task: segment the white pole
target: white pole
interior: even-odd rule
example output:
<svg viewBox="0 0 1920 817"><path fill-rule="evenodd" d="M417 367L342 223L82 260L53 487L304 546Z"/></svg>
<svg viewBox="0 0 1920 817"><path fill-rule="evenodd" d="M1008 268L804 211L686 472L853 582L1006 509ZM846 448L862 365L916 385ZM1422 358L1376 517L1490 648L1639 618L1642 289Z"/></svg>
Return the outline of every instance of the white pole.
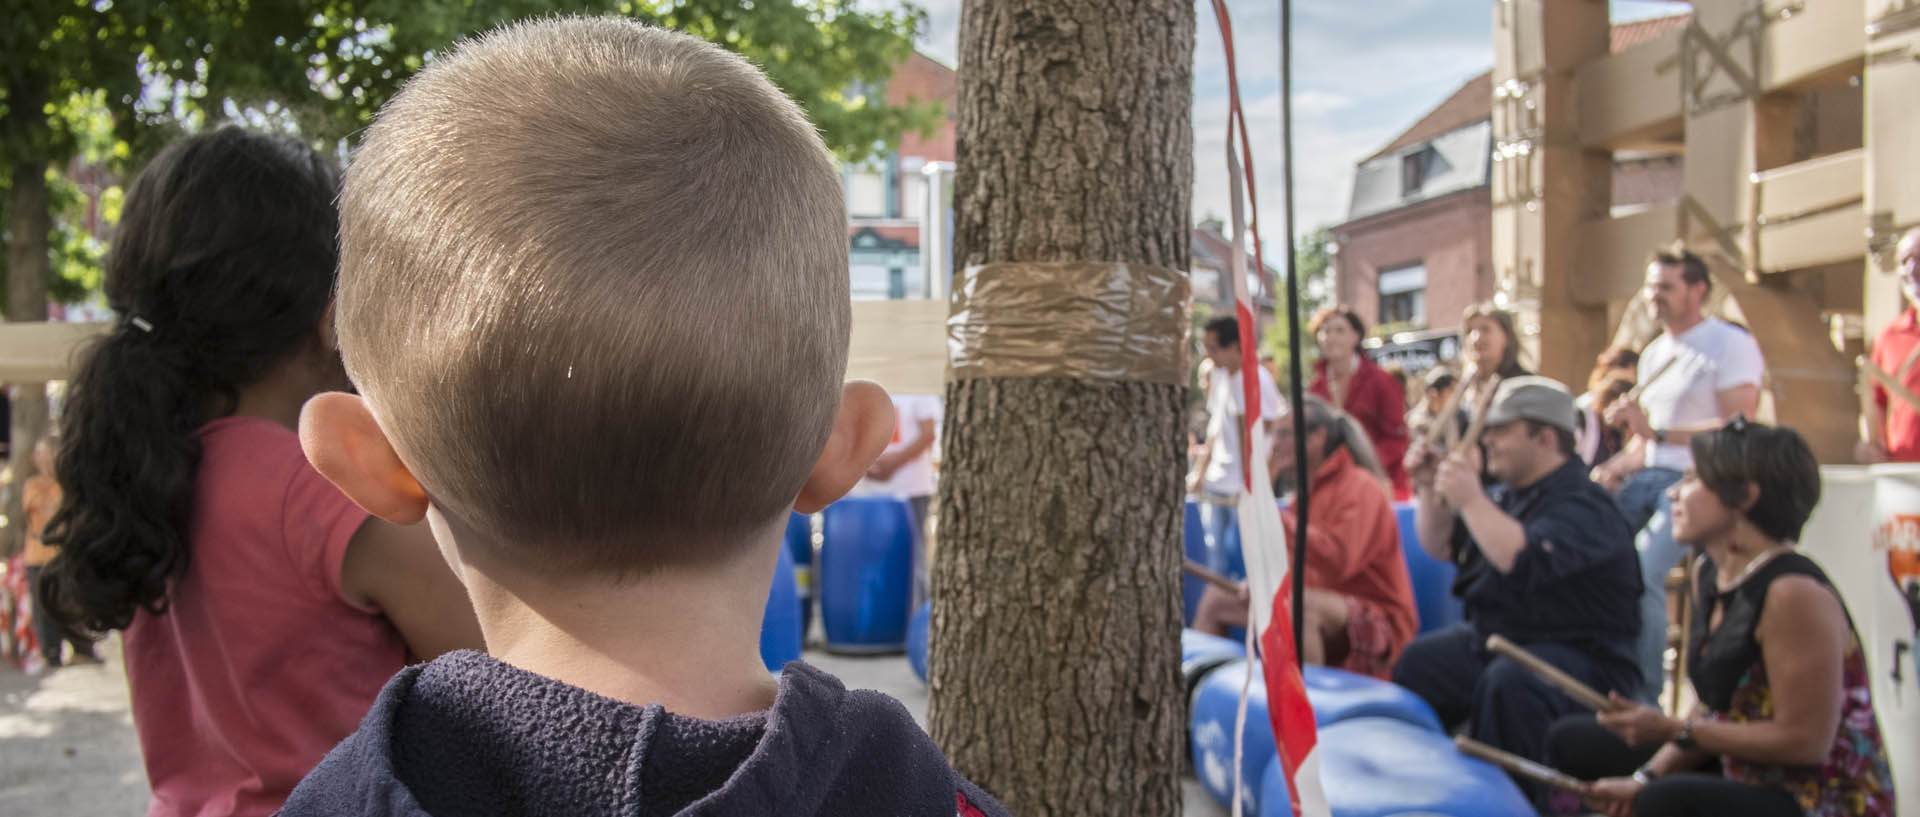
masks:
<svg viewBox="0 0 1920 817"><path fill-rule="evenodd" d="M926 298L943 301L947 296L945 291L951 261L947 257L945 185L955 166L952 162L931 161L922 166L921 172L925 179L926 200L921 219L921 252Z"/></svg>

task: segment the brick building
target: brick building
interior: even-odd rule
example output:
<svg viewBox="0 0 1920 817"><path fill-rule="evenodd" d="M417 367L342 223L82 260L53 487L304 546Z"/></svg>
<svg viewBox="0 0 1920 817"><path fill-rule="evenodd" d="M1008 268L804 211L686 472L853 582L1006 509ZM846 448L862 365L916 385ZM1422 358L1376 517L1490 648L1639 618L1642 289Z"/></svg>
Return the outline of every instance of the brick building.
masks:
<svg viewBox="0 0 1920 817"><path fill-rule="evenodd" d="M1228 228L1219 219L1205 219L1193 228L1191 240L1191 282L1193 303L1215 316L1233 315L1235 298L1230 274L1233 243L1227 235ZM1274 314L1274 299L1270 288L1283 282L1284 273L1268 262L1264 278L1249 275L1248 288L1255 309L1259 310L1263 326ZM1268 244L1263 252L1284 254L1284 245ZM1251 271L1255 263L1254 253L1250 250L1246 254L1246 264Z"/></svg>
<svg viewBox="0 0 1920 817"><path fill-rule="evenodd" d="M1336 300L1352 306L1379 335L1368 342L1373 356L1417 370L1456 356L1460 315L1467 305L1493 297L1491 172L1493 144L1491 75L1490 71L1468 81L1376 153L1357 163L1348 220L1332 228ZM1616 152L1612 202L1616 212L1675 197L1681 190L1680 158L1668 152ZM1687 15L1678 15L1614 26L1611 47L1616 52L1686 24Z"/></svg>
<svg viewBox="0 0 1920 817"><path fill-rule="evenodd" d="M957 77L954 70L917 51L896 69L883 90L888 104L904 104L913 100L941 102L947 114L929 137L913 131L903 134L897 151L860 165L842 168L848 210L852 293L855 299L920 298L927 295L921 257L923 216L926 206L926 178L921 171L931 162L953 162L955 155L954 113L957 99Z"/></svg>

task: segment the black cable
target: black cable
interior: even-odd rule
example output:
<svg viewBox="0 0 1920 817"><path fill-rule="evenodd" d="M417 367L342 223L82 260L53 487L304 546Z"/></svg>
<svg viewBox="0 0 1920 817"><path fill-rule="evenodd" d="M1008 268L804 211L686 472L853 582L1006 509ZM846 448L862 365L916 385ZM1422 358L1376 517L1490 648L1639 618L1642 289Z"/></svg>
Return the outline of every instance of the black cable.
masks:
<svg viewBox="0 0 1920 817"><path fill-rule="evenodd" d="M1303 377L1301 361L1302 343L1299 310L1299 285L1296 257L1291 89L1291 0L1281 0L1280 26L1283 176L1283 224L1285 236L1286 301L1288 313L1290 393L1294 439L1296 488L1293 506L1296 518L1289 576L1292 583L1293 636L1297 663L1304 667L1304 617L1305 587L1304 572L1309 510L1310 478L1307 462Z"/></svg>

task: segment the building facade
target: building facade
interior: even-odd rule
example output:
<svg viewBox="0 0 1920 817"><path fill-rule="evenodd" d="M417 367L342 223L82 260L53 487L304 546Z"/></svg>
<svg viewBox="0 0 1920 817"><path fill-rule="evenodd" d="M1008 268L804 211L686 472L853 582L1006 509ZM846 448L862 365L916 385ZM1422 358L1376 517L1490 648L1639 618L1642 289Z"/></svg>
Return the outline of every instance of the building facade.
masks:
<svg viewBox="0 0 1920 817"><path fill-rule="evenodd" d="M911 131L902 135L898 148L885 156L863 164L842 168L847 204L852 294L855 299L927 298L929 292L922 257L924 220L928 201L926 169L930 163L953 163L955 156L954 112L957 100L957 77L954 70L923 54L917 52L894 70L883 91L888 104L900 105L913 101L939 101L947 113L930 136ZM950 209L942 207L938 217L951 224ZM950 237L949 229L939 232Z"/></svg>
<svg viewBox="0 0 1920 817"><path fill-rule="evenodd" d="M1494 298L1492 177L1495 149L1492 109L1495 90L1491 72L1470 79L1381 150L1357 163L1348 220L1332 228L1335 299L1353 307L1377 332L1369 342L1374 357L1400 363L1414 371L1456 355L1460 314L1472 303ZM1672 198L1680 192L1683 168L1676 153L1658 151L1615 154L1611 203L1616 212ZM1617 51L1687 25L1688 16L1678 15L1614 26L1612 46Z"/></svg>

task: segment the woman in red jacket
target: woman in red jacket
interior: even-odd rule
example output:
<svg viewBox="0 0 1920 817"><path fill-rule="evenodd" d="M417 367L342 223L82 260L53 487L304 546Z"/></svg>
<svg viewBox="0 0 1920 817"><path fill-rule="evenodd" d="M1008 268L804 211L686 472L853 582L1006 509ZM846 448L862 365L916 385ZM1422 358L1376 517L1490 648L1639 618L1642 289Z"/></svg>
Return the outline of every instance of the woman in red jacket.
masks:
<svg viewBox="0 0 1920 817"><path fill-rule="evenodd" d="M1402 387L1396 379L1360 353L1360 344L1365 335L1364 322L1349 306L1341 305L1323 308L1314 315L1310 324L1321 351L1309 390L1349 414L1363 426L1388 473L1396 501L1411 497L1410 481L1402 463L1409 441L1404 415L1405 405Z"/></svg>

